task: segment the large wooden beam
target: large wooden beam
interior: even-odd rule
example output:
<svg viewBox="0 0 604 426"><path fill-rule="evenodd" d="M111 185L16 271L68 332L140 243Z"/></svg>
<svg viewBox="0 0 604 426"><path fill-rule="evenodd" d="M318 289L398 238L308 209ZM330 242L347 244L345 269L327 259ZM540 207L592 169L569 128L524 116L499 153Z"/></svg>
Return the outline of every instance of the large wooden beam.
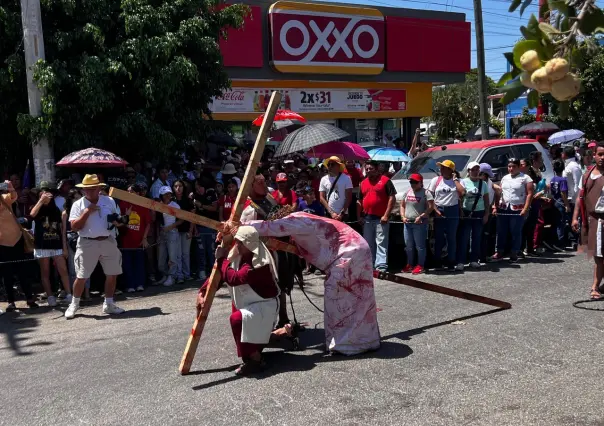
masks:
<svg viewBox="0 0 604 426"><path fill-rule="evenodd" d="M509 309L512 307L510 303L470 293L465 292L450 288L424 282L408 278L385 272L374 270L373 277L420 289L438 293L470 301L497 307L503 309Z"/></svg>
<svg viewBox="0 0 604 426"><path fill-rule="evenodd" d="M155 211L171 215L177 218L221 232L223 226L221 222L184 210L174 208L160 202L125 191L111 187L109 192L109 196L123 201ZM289 252L295 254L299 254L296 246L271 238L267 240L266 244L269 249Z"/></svg>
<svg viewBox="0 0 604 426"><path fill-rule="evenodd" d="M246 201L250 192L264 149L276 112L281 101L281 93L273 91L265 116L249 160L245 174L243 178L237 198L233 207L230 219L233 222L239 222ZM209 283L206 293L203 306L199 315L196 319L187 343L179 369L180 373L184 375L189 373L203 329L207 320L214 296L221 278L220 273L217 269L217 263L215 263L209 279Z"/></svg>

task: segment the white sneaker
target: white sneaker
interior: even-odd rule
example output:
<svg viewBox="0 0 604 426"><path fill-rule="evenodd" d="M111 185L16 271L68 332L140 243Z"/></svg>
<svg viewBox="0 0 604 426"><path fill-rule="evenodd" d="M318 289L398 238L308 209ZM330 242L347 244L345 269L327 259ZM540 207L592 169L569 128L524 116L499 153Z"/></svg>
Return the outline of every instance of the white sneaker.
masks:
<svg viewBox="0 0 604 426"><path fill-rule="evenodd" d="M471 262L469 266L472 268L477 269L481 267L482 266L481 263L477 262Z"/></svg>
<svg viewBox="0 0 604 426"><path fill-rule="evenodd" d="M464 265L460 263L456 265L455 270L458 271L464 271Z"/></svg>
<svg viewBox="0 0 604 426"><path fill-rule="evenodd" d="M104 303L103 306L103 313L108 314L121 314L125 312L125 310L121 308L120 308L115 304L114 303L110 304Z"/></svg>
<svg viewBox="0 0 604 426"><path fill-rule="evenodd" d="M144 291L144 286L140 285L136 288L136 291L140 292Z"/></svg>
<svg viewBox="0 0 604 426"><path fill-rule="evenodd" d="M163 286L169 287L170 286L174 285L174 279L170 276L168 276L166 280L163 282Z"/></svg>
<svg viewBox="0 0 604 426"><path fill-rule="evenodd" d="M72 294L67 294L64 298L64 302L69 303L67 304L71 304L72 300Z"/></svg>
<svg viewBox="0 0 604 426"><path fill-rule="evenodd" d="M64 314L66 319L70 319L74 318L76 312L79 308L79 306L77 306L73 303L71 303L65 312L65 314Z"/></svg>
<svg viewBox="0 0 604 426"><path fill-rule="evenodd" d="M53 307L57 306L57 302L56 297L52 296L48 296L47 303L48 301L48 306Z"/></svg>
<svg viewBox="0 0 604 426"><path fill-rule="evenodd" d="M128 288L127 291L129 293L134 293L136 290L133 288Z"/></svg>

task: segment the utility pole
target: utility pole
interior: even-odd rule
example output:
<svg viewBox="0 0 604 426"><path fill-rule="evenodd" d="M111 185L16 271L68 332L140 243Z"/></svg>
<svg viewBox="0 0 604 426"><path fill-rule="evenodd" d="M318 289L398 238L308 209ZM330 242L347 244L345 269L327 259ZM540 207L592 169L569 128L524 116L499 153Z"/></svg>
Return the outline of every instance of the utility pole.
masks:
<svg viewBox="0 0 604 426"><path fill-rule="evenodd" d="M489 138L489 116L487 108L486 78L485 69L484 44L484 37L482 17L482 9L481 0L474 0L474 12L476 41L478 76L479 107L480 111L482 140L485 140Z"/></svg>
<svg viewBox="0 0 604 426"><path fill-rule="evenodd" d="M21 8L25 58L27 78L27 84L30 116L37 117L41 116L41 93L38 87L33 80L33 67L39 59L45 59L45 56L40 4L40 0L21 0ZM54 183L55 179L54 167L55 163L53 150L49 142L45 137L32 142L33 156L33 161L36 185L43 180Z"/></svg>

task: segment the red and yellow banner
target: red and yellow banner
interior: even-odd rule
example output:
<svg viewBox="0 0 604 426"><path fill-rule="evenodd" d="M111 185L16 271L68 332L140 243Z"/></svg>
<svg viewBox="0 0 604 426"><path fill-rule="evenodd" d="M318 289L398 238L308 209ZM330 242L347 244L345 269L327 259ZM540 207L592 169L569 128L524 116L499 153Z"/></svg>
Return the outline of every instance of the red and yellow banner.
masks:
<svg viewBox="0 0 604 426"><path fill-rule="evenodd" d="M283 95L281 108L293 110L310 120L356 118L393 118L430 116L432 111L431 97L432 85L428 83L376 83L342 82L290 81L278 81L239 80L233 81L232 89L214 99L210 107L215 119L229 121L245 121L254 119L265 110L272 90L279 90Z"/></svg>

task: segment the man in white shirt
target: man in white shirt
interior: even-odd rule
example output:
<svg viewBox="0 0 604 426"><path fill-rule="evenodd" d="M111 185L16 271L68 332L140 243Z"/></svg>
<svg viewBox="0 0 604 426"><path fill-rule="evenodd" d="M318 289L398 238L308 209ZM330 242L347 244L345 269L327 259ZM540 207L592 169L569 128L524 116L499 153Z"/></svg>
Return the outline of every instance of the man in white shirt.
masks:
<svg viewBox="0 0 604 426"><path fill-rule="evenodd" d="M80 298L85 286L86 280L90 278L98 262L100 262L106 276L105 289L105 299L102 310L107 314L122 314L124 310L116 306L113 300L116 284L117 275L122 274L121 261L121 254L117 246L112 225L117 225L115 220L109 221L109 215L121 214L119 208L112 198L100 194L101 190L105 185L99 182L97 175L85 175L82 183L76 186L81 189L85 196L73 204L69 219L72 230L78 232L79 236L74 262L76 271L76 279L74 283L72 302L64 314L67 319L72 319L79 308Z"/></svg>
<svg viewBox="0 0 604 426"><path fill-rule="evenodd" d="M324 161L324 165L328 168L328 175L322 177L319 187L320 201L325 208L331 218L339 221L343 221L352 200L352 194L353 186L351 178L347 175L343 173L345 169L345 164L336 156L332 156Z"/></svg>
<svg viewBox="0 0 604 426"><path fill-rule="evenodd" d="M565 163L565 168L562 177L566 178L568 183L568 196L571 206L571 212L574 207L579 193L579 186L581 181L582 171L581 167L575 158L575 150L573 146L568 146L563 149L562 158Z"/></svg>
<svg viewBox="0 0 604 426"><path fill-rule="evenodd" d="M157 200L160 196L159 192L161 187L167 186L171 188L171 183L169 179L169 167L161 165L158 169L158 176L151 186L150 190L151 198Z"/></svg>

